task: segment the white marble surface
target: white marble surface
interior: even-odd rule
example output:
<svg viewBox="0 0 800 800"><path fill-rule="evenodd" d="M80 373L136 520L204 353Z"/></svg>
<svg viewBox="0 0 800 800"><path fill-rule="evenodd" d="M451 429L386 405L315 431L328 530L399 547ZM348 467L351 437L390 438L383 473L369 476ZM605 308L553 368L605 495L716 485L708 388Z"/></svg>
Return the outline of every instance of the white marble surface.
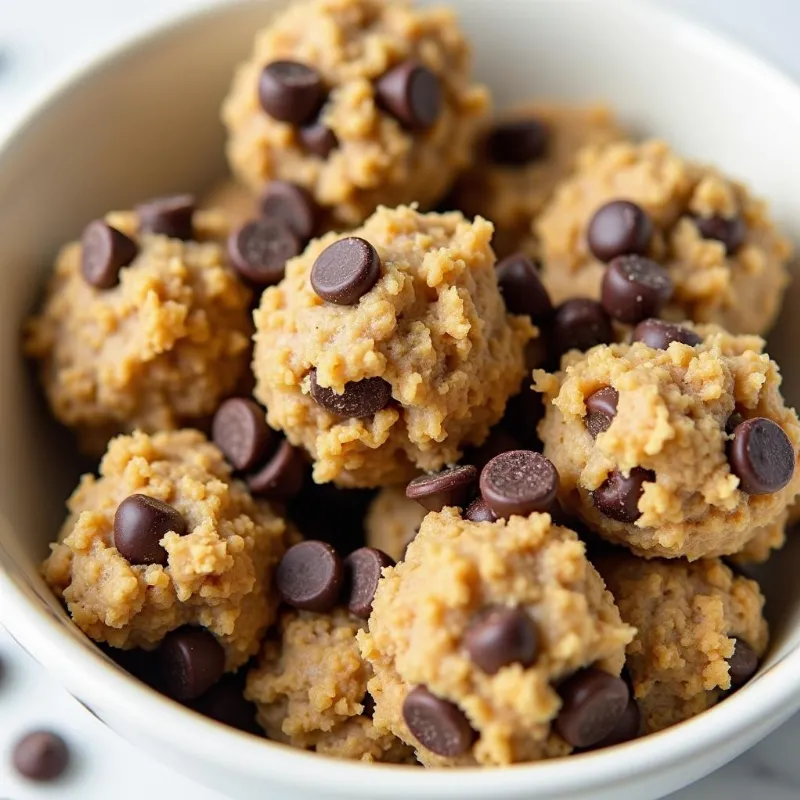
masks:
<svg viewBox="0 0 800 800"><path fill-rule="evenodd" d="M157 799L190 797L194 800L224 800L222 795L195 785L127 745L52 681L0 628L0 658L6 666L0 687L0 800L31 800L51 798L62 800L92 800L112 796L117 800L139 800L144 794ZM208 0L138 0L133 5L104 0L0 0L0 138L13 119L54 81L110 45L152 22L191 7L203 6ZM741 758L694 786L673 796L669 800L794 800L800 796L800 761L796 755L800 726L799 716ZM741 40L800 80L800 55L795 34L800 24L799 0L660 0L662 5L671 6ZM8 766L9 751L15 738L31 728L44 726L59 731L67 738L76 758L66 779L50 787L39 787L19 780Z"/></svg>

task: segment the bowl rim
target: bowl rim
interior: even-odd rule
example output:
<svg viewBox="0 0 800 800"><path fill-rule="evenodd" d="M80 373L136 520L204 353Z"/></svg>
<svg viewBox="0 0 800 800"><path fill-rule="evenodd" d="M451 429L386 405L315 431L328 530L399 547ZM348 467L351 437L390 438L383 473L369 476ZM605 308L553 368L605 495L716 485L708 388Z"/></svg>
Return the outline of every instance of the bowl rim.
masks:
<svg viewBox="0 0 800 800"><path fill-rule="evenodd" d="M510 794L542 797L613 786L620 789L672 764L693 762L699 750L731 740L748 729L757 732L740 745L740 751L789 717L800 705L800 644L785 654L748 686L711 709L679 725L614 748L562 759L516 764L500 769L467 767L456 770L421 770L386 764L371 764L327 757L242 733L206 718L165 697L111 664L100 652L89 647L37 603L31 601L30 588L19 585L10 572L0 568L0 621L15 640L66 687L102 710L111 709L140 733L149 729L154 718L159 720L157 739L177 742L179 750L198 759L288 787L310 790L323 786L337 794L378 798L411 792L424 796L468 800ZM112 61L137 56L141 50L167 41L186 22L221 18L256 4L259 0L208 0L204 5L177 12L99 51L83 66L56 77L41 89L0 135L0 165L11 157L29 131L42 121L71 90L91 81ZM569 0L590 5L613 4L633 16L646 17L684 47L700 47L729 69L750 72L768 91L781 97L800 123L800 85L745 46L665 8L635 0ZM2 544L13 528L0 514L0 546L8 563L16 562L12 554ZM565 0L527 0L540 5L554 5ZM380 775L380 782L368 779Z"/></svg>

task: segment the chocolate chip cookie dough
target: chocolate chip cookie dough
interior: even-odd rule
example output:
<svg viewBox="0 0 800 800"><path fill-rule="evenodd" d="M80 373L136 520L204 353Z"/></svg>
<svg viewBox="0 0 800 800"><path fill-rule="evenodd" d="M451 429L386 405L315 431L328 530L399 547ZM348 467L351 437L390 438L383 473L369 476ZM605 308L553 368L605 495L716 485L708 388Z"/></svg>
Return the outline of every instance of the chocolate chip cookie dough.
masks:
<svg viewBox="0 0 800 800"><path fill-rule="evenodd" d="M795 412L783 404L778 367L763 351L764 341L754 336L734 336L715 326L682 327L648 320L633 329L633 343L597 346L584 355L574 351L562 361L562 371L554 374L535 371L536 388L545 395L546 415L539 428L545 454L561 473L560 499L565 508L579 515L592 530L611 541L625 545L638 555L697 558L737 553L768 526L779 524L800 488L800 474L794 470L800 445L800 426Z"/></svg>
<svg viewBox="0 0 800 800"><path fill-rule="evenodd" d="M402 560L407 546L416 535L427 512L422 506L406 497L405 486L387 487L379 492L369 506L364 523L368 545L384 551L396 561Z"/></svg>
<svg viewBox="0 0 800 800"><path fill-rule="evenodd" d="M330 227L357 226L378 206L417 202L424 207L433 205L446 192L458 172L468 165L474 140L488 106L486 89L472 82L469 49L452 11L445 8L416 9L404 0L310 0L294 3L257 36L252 57L239 68L222 112L228 132L228 156L234 174L257 191L271 180L290 181L307 189L325 213Z"/></svg>
<svg viewBox="0 0 800 800"><path fill-rule="evenodd" d="M637 636L627 647L626 666L641 714L644 733L652 733L694 716L719 702L729 690L738 688L754 675L767 644L768 628L762 614L764 599L755 581L736 576L718 559L701 560L690 564L684 561L643 560L624 554L601 557L595 563L617 602L623 620L637 629Z"/></svg>
<svg viewBox="0 0 800 800"><path fill-rule="evenodd" d="M458 461L464 447L484 441L492 425L502 417L507 399L518 391L525 371L524 348L536 333L528 317L508 315L499 291L491 246L492 225L480 218L468 223L460 213L422 215L410 207L380 209L360 228L347 235L331 234L313 242L301 256L288 262L284 282L265 291L257 312L254 361L257 398L267 407L270 426L284 431L291 444L304 447L314 459L314 480L346 486L380 486L408 480L420 470L435 470Z"/></svg>
<svg viewBox="0 0 800 800"><path fill-rule="evenodd" d="M576 173L561 185L534 225L544 267L543 278L556 303L575 296L599 298L606 264L619 256L648 255L665 268L674 286L674 293L662 316L675 321L689 320L721 324L733 333L764 333L771 327L778 313L788 277L786 265L793 249L771 221L764 202L751 196L746 187L709 167L686 161L659 140L637 144L622 142L583 150Z"/></svg>

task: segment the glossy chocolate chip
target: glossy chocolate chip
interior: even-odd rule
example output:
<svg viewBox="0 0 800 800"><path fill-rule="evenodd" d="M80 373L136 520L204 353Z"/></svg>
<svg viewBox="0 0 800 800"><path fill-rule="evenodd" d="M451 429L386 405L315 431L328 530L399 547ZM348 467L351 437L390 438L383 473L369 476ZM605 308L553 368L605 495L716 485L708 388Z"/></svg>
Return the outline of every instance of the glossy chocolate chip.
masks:
<svg viewBox="0 0 800 800"><path fill-rule="evenodd" d="M358 237L349 237L333 243L322 252L316 260L312 268L310 278L312 287L318 296L329 302L341 305L353 305L376 284L381 274L381 260L375 248L367 241Z"/></svg>
<svg viewBox="0 0 800 800"><path fill-rule="evenodd" d="M375 86L376 99L379 106L393 116L405 127L412 130L423 130L431 128L439 118L443 105L443 97L440 81L437 75L417 61L409 60L402 63L379 78Z"/></svg>
<svg viewBox="0 0 800 800"><path fill-rule="evenodd" d="M475 466L465 465L448 469L438 473L419 476L411 481L406 488L406 496L410 499L415 500L429 511L440 511L446 506L464 506L478 480L478 471Z"/></svg>
<svg viewBox="0 0 800 800"><path fill-rule="evenodd" d="M643 255L647 253L653 232L653 226L650 217L640 206L626 200L616 200L605 204L594 214L587 229L587 243L591 252L599 261L607 262L621 255Z"/></svg>
<svg viewBox="0 0 800 800"><path fill-rule="evenodd" d="M380 377L369 378L359 381L346 383L343 394L338 394L329 388L320 386L317 382L316 375L316 370L312 370L311 375L310 392L311 396L317 404L334 415L344 418L361 418L371 416L385 407L391 399L391 385Z"/></svg>
<svg viewBox="0 0 800 800"><path fill-rule="evenodd" d="M247 475L246 480L252 493L273 500L286 500L298 494L302 488L305 474L305 461L302 451L292 446L285 438L280 443L274 453L262 467L256 471Z"/></svg>
<svg viewBox="0 0 800 800"><path fill-rule="evenodd" d="M267 187L261 197L260 204L262 214L267 218L278 220L286 225L297 237L302 242L307 243L314 235L317 225L319 213L319 208L308 190L293 183L284 181L272 181Z"/></svg>
<svg viewBox="0 0 800 800"><path fill-rule="evenodd" d="M100 289L108 289L118 285L120 269L131 264L138 254L138 245L123 233L101 220L95 220L86 227L82 236L81 267L83 279L90 285Z"/></svg>
<svg viewBox="0 0 800 800"><path fill-rule="evenodd" d="M423 686L417 686L407 694L402 709L403 718L411 733L425 748L438 755L445 757L454 757L464 754L471 746L476 736L465 715L455 704L437 697Z"/></svg>
<svg viewBox="0 0 800 800"><path fill-rule="evenodd" d="M518 167L538 161L547 155L550 133L546 124L534 118L499 123L493 128L486 142L486 153L492 163L502 166Z"/></svg>
<svg viewBox="0 0 800 800"><path fill-rule="evenodd" d="M225 653L222 646L213 635L203 628L185 626L169 633L161 643L156 654L159 663L160 683L165 693L176 700L187 701L198 698L212 687L223 675L225 664Z"/></svg>
<svg viewBox="0 0 800 800"><path fill-rule="evenodd" d="M25 778L38 782L46 782L53 781L61 777L68 767L70 759L70 753L66 743L63 738L53 732L44 730L37 730L29 733L21 738L14 746L12 754L12 762L16 771Z"/></svg>
<svg viewBox="0 0 800 800"><path fill-rule="evenodd" d="M733 432L733 438L729 445L728 458L731 471L740 479L739 488L744 492L751 495L771 494L785 487L792 478L795 466L795 452L790 439L778 424L768 418L756 417L740 423Z"/></svg>
<svg viewBox="0 0 800 800"><path fill-rule="evenodd" d="M193 195L185 194L156 198L138 206L136 210L139 217L141 232L163 235L172 238L188 241L194 238L193 216L196 209L196 202Z"/></svg>
<svg viewBox="0 0 800 800"><path fill-rule="evenodd" d="M601 305L611 317L623 323L634 324L659 314L673 294L673 283L666 270L655 262L643 256L618 256L610 262L604 274L601 289Z"/></svg>
<svg viewBox="0 0 800 800"><path fill-rule="evenodd" d="M496 265L496 274L499 287L507 308L511 313L529 316L534 323L540 324L546 321L552 316L553 308L549 295L542 282L535 264L528 257L521 253L517 253L502 260Z"/></svg>
<svg viewBox="0 0 800 800"><path fill-rule="evenodd" d="M593 503L599 511L606 516L624 523L633 523L642 515L638 508L638 503L643 491L643 483L655 481L655 475L652 471L638 467L634 467L627 478L620 472L612 472L604 483L597 489L592 492Z"/></svg>
<svg viewBox="0 0 800 800"><path fill-rule="evenodd" d="M181 536L187 532L186 522L182 515L173 507L159 500L143 494L134 494L122 501L116 510L113 529L114 545L121 555L134 565L156 564L167 565L168 555L165 549L161 546L160 541L168 532L174 532Z"/></svg>
<svg viewBox="0 0 800 800"><path fill-rule="evenodd" d="M298 129L298 136L301 143L309 153L325 160L340 144L334 132L319 119Z"/></svg>
<svg viewBox="0 0 800 800"><path fill-rule="evenodd" d="M596 391L585 400L587 414L584 420L586 426L593 438L608 429L616 415L619 395L616 389L607 386Z"/></svg>
<svg viewBox="0 0 800 800"><path fill-rule="evenodd" d="M383 569L394 565L394 560L384 552L375 548L367 547L362 547L349 555L344 561L344 589L342 595L345 603L352 614L357 617L367 619L371 615L373 601L381 575Z"/></svg>
<svg viewBox="0 0 800 800"><path fill-rule="evenodd" d="M558 688L563 704L555 723L556 730L567 742L575 747L584 748L592 747L611 734L624 714L630 700L630 692L626 683L621 679L595 668L581 670Z"/></svg>
<svg viewBox="0 0 800 800"><path fill-rule="evenodd" d="M539 647L539 639L534 623L522 609L496 606L484 610L471 621L464 634L463 644L474 664L485 673L494 675L505 666L518 663L525 668L531 666L537 658Z"/></svg>
<svg viewBox="0 0 800 800"><path fill-rule="evenodd" d="M344 579L344 568L341 558L330 544L321 541L307 540L289 548L279 563L276 573L276 586L283 601L294 608L322 613L329 611L336 605L339 599Z"/></svg>
<svg viewBox="0 0 800 800"><path fill-rule="evenodd" d="M727 255L732 255L736 253L745 241L747 234L747 229L743 219L738 216L727 218L717 215L709 217L696 217L696 224L700 235L705 239L719 241L724 245Z"/></svg>
<svg viewBox="0 0 800 800"><path fill-rule="evenodd" d="M272 432L266 423L264 410L257 404L248 398L237 397L228 399L221 404L214 417L212 424L212 439L236 470L247 470L256 466L268 452L273 436Z"/></svg>
<svg viewBox="0 0 800 800"><path fill-rule="evenodd" d="M641 342L654 349L666 350L672 342L678 342L692 347L700 344L702 340L700 336L690 329L671 323L656 319L647 319L637 325L633 332L632 342Z"/></svg>
<svg viewBox="0 0 800 800"><path fill-rule="evenodd" d="M191 708L201 714L230 727L256 735L263 735L256 721L256 706L244 698L245 687L244 670L240 670L237 674L224 675L220 680L198 698L190 703Z"/></svg>
<svg viewBox="0 0 800 800"><path fill-rule="evenodd" d="M296 125L303 125L315 118L325 99L325 90L321 76L314 68L302 63L286 60L280 60L268 64L262 71L258 87L260 104L264 111L276 120Z"/></svg>
<svg viewBox="0 0 800 800"><path fill-rule="evenodd" d="M740 687L746 683L754 676L758 669L759 665L759 660L757 655L753 649L745 642L738 638L735 643L733 654L728 660L731 688L735 689Z"/></svg>
<svg viewBox="0 0 800 800"><path fill-rule="evenodd" d="M249 282L258 286L270 286L278 283L284 278L286 262L301 252L301 243L296 234L281 219L262 217L244 224L233 231L228 240L228 253L229 259L236 272Z"/></svg>
<svg viewBox="0 0 800 800"><path fill-rule="evenodd" d="M552 333L552 344L560 355L572 349L585 351L597 345L611 343L614 337L610 319L607 313L599 302L585 298L577 298L563 302L556 310Z"/></svg>
<svg viewBox="0 0 800 800"><path fill-rule="evenodd" d="M498 517L507 518L513 515L527 516L529 513L547 511L555 498L559 485L559 475L552 463L542 455L528 450L517 450L505 453L495 457L485 466L480 475L480 491L483 499Z"/></svg>
<svg viewBox="0 0 800 800"><path fill-rule="evenodd" d="M491 509L482 497L478 497L469 504L463 515L464 519L474 522L493 522L497 520L497 516Z"/></svg>
<svg viewBox="0 0 800 800"><path fill-rule="evenodd" d="M637 738L641 733L641 712L638 703L631 697L621 717L611 732L588 749L597 750L619 745Z"/></svg>

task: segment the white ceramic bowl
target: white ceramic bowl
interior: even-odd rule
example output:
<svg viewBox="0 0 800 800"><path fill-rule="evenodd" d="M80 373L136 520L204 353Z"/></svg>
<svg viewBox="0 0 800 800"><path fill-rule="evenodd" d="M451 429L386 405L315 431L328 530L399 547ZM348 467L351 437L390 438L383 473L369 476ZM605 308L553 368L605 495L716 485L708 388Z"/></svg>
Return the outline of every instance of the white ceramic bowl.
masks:
<svg viewBox="0 0 800 800"><path fill-rule="evenodd" d="M774 635L772 650L756 680L715 709L673 729L609 751L500 770L428 771L330 760L249 737L195 715L133 680L107 660L74 629L39 577L36 569L57 531L74 477L68 452L55 437L18 351L19 325L36 298L58 245L76 236L90 218L159 193L203 189L225 170L218 110L235 63L249 51L253 34L280 2L229 2L151 33L99 61L50 95L0 148L0 560L0 616L14 637L120 734L177 768L235 798L430 798L440 800L591 797L595 800L657 797L688 784L732 758L774 729L800 706L800 587L791 564L800 553L790 547L772 561L765 586ZM770 199L779 223L800 240L800 89L744 51L638 0L452 0L476 45L478 74L490 84L500 105L538 95L572 100L606 98L635 131L663 135L685 154L717 163ZM789 400L800 399L800 357L793 346L800 322L787 313L772 340L772 351L783 363Z"/></svg>

